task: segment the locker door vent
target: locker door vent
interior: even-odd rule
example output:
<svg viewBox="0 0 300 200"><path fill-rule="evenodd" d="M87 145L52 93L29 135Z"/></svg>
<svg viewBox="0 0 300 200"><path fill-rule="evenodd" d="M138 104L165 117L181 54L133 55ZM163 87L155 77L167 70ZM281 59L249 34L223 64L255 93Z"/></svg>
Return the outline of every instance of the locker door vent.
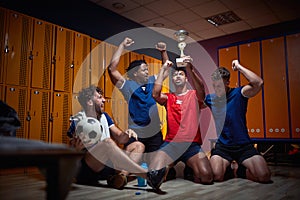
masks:
<svg viewBox="0 0 300 200"><path fill-rule="evenodd" d="M65 94L64 93L63 106L63 127L62 132L63 130L62 137L62 142L66 144L68 143L68 141L67 134L66 134L69 127L69 109L70 105L68 104L70 104L69 99L69 95Z"/></svg>
<svg viewBox="0 0 300 200"><path fill-rule="evenodd" d="M25 16L22 20L22 36L21 49L20 66L19 71L20 69L19 84L19 85L24 86L26 86L28 81L28 67L27 67L29 55L30 48L29 43L30 45L30 38L29 40L30 35L29 32L30 34L29 28L31 28L31 26L29 24L29 18L25 18Z"/></svg>
<svg viewBox="0 0 300 200"><path fill-rule="evenodd" d="M19 92L18 110L18 114L20 122L21 122L21 126L16 132L16 136L22 138L26 138L25 131L26 133L25 125L26 127L25 121L26 123L25 117L27 113L25 113L26 111L26 89L20 89Z"/></svg>
<svg viewBox="0 0 300 200"><path fill-rule="evenodd" d="M64 73L65 74L64 81L65 81L64 88L65 91L70 91L70 66L72 62L72 55L70 50L72 49L72 43L73 43L71 31L67 31L66 34L66 39L65 52L65 56Z"/></svg>
<svg viewBox="0 0 300 200"><path fill-rule="evenodd" d="M48 24L45 27L45 34L44 51L43 68L43 88L48 89L50 88L50 79L51 61L51 38L52 32L51 34L52 26Z"/></svg>
<svg viewBox="0 0 300 200"><path fill-rule="evenodd" d="M40 140L44 141L48 141L48 120L49 122L48 118L49 102L49 93L47 92L43 92L42 97L42 106L41 127Z"/></svg>

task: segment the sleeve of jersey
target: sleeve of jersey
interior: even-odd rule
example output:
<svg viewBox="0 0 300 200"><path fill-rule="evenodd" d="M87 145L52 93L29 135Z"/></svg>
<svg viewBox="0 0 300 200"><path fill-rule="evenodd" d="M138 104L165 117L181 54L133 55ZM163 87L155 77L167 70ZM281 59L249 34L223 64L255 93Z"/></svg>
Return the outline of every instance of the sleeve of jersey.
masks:
<svg viewBox="0 0 300 200"><path fill-rule="evenodd" d="M206 95L205 99L204 100L204 104L209 107L211 106L211 102L210 104L211 100L211 96L210 95Z"/></svg>
<svg viewBox="0 0 300 200"><path fill-rule="evenodd" d="M75 133L76 125L74 120L72 120L69 128L67 132L67 136L71 138L72 138L74 133Z"/></svg>
<svg viewBox="0 0 300 200"><path fill-rule="evenodd" d="M105 112L102 114L104 114L107 120L108 124L109 127L114 126L114 122L110 116Z"/></svg>
<svg viewBox="0 0 300 200"><path fill-rule="evenodd" d="M129 99L129 94L130 96L129 92L130 90L129 89L130 85L130 81L128 80L127 79L121 87L120 89L119 87L120 92L121 92L125 99Z"/></svg>

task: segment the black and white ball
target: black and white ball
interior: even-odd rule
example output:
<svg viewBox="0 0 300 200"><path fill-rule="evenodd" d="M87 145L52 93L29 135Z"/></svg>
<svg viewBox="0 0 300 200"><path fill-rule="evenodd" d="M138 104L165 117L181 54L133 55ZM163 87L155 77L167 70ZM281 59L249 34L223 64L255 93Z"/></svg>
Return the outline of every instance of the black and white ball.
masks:
<svg viewBox="0 0 300 200"><path fill-rule="evenodd" d="M103 131L100 123L97 119L90 117L85 117L78 122L76 128L76 134L81 140L86 147L89 147L101 140L102 132Z"/></svg>

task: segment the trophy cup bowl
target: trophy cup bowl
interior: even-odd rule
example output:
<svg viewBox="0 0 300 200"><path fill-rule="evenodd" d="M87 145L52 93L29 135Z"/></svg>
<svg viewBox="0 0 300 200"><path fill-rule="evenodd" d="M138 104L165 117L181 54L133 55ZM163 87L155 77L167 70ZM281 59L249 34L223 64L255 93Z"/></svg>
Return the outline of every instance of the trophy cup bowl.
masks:
<svg viewBox="0 0 300 200"><path fill-rule="evenodd" d="M178 47L180 51L180 57L178 58L176 58L176 63L177 67L185 67L186 65L187 64L183 62L183 57L185 56L183 51L186 46L186 45L185 41L187 36L188 36L188 32L184 30L179 30L175 32L174 35L178 42Z"/></svg>

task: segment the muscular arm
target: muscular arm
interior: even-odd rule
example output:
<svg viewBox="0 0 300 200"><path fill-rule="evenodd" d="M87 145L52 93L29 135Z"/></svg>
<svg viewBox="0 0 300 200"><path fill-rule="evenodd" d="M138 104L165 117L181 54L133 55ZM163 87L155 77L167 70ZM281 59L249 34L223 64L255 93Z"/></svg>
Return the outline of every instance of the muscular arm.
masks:
<svg viewBox="0 0 300 200"><path fill-rule="evenodd" d="M194 69L194 68L191 62L192 60L193 59L189 56L185 56L183 61L187 63L186 70L189 75L190 80L191 78L191 83L193 87L196 91L197 97L200 102L203 102L205 98L205 90L203 82L199 76Z"/></svg>
<svg viewBox="0 0 300 200"><path fill-rule="evenodd" d="M261 89L263 84L263 80L260 77L250 70L241 65L238 60L233 60L232 63L232 67L234 71L238 71L250 82L242 88L242 94L248 98L253 97L260 92Z"/></svg>
<svg viewBox="0 0 300 200"><path fill-rule="evenodd" d="M123 131L116 126L111 126L110 129L111 136L120 144L124 144L128 142L129 138L134 137L137 141L137 135L133 130L129 129L128 129L125 131Z"/></svg>
<svg viewBox="0 0 300 200"><path fill-rule="evenodd" d="M163 105L167 100L167 95L161 93L162 89L162 84L164 80L167 77L163 76L168 72L165 71L169 71L169 68L174 64L171 61L167 60L163 65L154 84L154 87L152 93L153 98L160 104Z"/></svg>
<svg viewBox="0 0 300 200"><path fill-rule="evenodd" d="M166 44L163 42L158 42L157 46L156 44L156 49L160 51L162 60L163 65L165 62L166 64L167 59L168 61L169 59L166 48ZM167 69L163 75L164 79L168 77L169 73L168 74L169 70L168 71Z"/></svg>
<svg viewBox="0 0 300 200"><path fill-rule="evenodd" d="M113 84L119 88L120 88L125 80L121 74L117 69L118 63L119 65L120 58L125 47L129 46L135 42L131 39L126 37L123 42L119 45L116 51L113 55L110 63L108 67L108 72L110 77Z"/></svg>

